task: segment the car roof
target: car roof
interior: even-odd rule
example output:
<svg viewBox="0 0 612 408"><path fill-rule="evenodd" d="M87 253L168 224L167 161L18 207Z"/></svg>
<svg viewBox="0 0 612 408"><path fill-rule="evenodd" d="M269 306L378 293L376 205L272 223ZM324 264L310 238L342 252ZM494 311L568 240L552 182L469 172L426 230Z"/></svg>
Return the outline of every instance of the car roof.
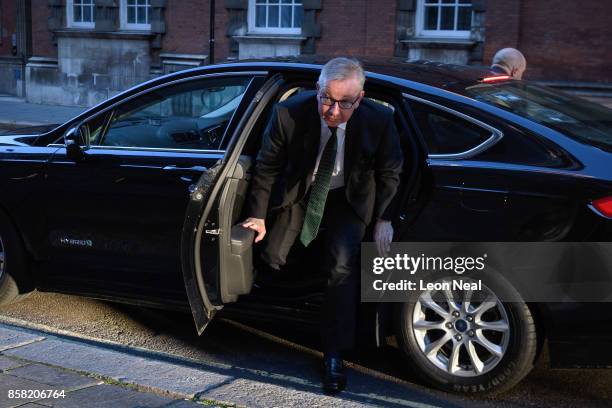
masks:
<svg viewBox="0 0 612 408"><path fill-rule="evenodd" d="M394 57L356 57L362 64L365 70L374 73L421 83L440 88L446 88L459 83L465 86L473 85L484 77L495 75L487 67L450 64L425 60L414 60L408 61L404 58ZM318 70L333 57L313 55L271 59L261 61L284 63L290 66L295 64L316 65Z"/></svg>
<svg viewBox="0 0 612 408"><path fill-rule="evenodd" d="M486 67L448 64L424 60L410 61L400 58L370 57L358 58L370 77L375 77L399 85L406 85L405 80L465 95L466 87L478 84L483 78L496 75ZM195 68L190 70L176 72L177 76L202 74L209 71L262 70L284 72L300 72L315 75L320 71L323 65L333 57L318 56L307 56L231 61Z"/></svg>

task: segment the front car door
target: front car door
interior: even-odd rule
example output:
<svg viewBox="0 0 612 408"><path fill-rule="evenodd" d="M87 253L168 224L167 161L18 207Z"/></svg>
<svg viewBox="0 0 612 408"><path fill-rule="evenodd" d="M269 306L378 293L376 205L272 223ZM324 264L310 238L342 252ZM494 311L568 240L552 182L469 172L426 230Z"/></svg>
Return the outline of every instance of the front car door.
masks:
<svg viewBox="0 0 612 408"><path fill-rule="evenodd" d="M85 122L91 134L91 148L86 151L85 159L77 162L68 158L65 148L61 148L48 166L46 189L46 238L42 253L48 267L43 277L43 285L58 291L79 292L95 296L138 299L143 304L162 302L187 307L180 260L180 243L185 210L199 178L223 159L227 142L224 138L236 125L239 115L257 91L258 73L211 74L168 83L141 93L108 109Z"/></svg>

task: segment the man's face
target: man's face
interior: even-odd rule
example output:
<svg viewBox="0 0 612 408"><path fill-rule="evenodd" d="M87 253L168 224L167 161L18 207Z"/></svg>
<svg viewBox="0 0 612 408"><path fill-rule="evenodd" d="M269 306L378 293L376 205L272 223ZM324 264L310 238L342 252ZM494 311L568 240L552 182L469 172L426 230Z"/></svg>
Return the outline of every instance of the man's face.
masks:
<svg viewBox="0 0 612 408"><path fill-rule="evenodd" d="M319 114L329 127L336 127L342 123L347 122L359 104L364 95L364 93L357 78L347 78L349 79L328 81L325 87L321 88L317 82L318 98L317 96ZM340 104L334 101L342 101L352 103L351 107L347 109L340 108ZM330 106L323 104L321 98L324 97L331 98L333 104Z"/></svg>

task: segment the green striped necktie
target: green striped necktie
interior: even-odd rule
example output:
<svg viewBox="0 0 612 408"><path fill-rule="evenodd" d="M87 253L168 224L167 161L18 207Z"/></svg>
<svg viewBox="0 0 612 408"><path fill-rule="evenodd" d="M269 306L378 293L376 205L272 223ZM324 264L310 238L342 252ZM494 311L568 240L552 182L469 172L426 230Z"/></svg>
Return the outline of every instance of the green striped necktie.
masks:
<svg viewBox="0 0 612 408"><path fill-rule="evenodd" d="M331 135L324 148L314 180L311 185L311 190L304 221L300 236L300 240L306 248L314 239L317 235L324 211L326 199L330 188L331 178L335 163L337 148L337 127L330 127Z"/></svg>

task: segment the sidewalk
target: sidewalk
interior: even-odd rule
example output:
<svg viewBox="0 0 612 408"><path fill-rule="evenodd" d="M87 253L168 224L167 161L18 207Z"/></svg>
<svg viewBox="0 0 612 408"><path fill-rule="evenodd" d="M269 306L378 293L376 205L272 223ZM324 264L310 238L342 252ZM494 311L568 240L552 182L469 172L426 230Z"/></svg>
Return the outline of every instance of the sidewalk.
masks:
<svg viewBox="0 0 612 408"><path fill-rule="evenodd" d="M165 407L180 408L203 406L191 400L199 400L209 406L236 406L232 404L203 396L209 390L227 382L230 377L208 370L181 365L176 361L164 361L151 355L128 353L100 344L64 338L0 323L0 407L4 408L21 406L28 407L54 406L59 407Z"/></svg>
<svg viewBox="0 0 612 408"><path fill-rule="evenodd" d="M251 368L238 365L195 360L164 353L92 338L78 337L71 333L3 316L0 325L0 408L69 407L137 408L154 407L182 408L191 407L294 407L359 408L363 407L424 408L458 407L468 405L488 408L492 404L448 397L436 396L416 385L401 385L386 378L379 378L372 373L349 370L351 388L336 396L322 394L319 379L306 374L299 377L275 371L274 364Z"/></svg>
<svg viewBox="0 0 612 408"><path fill-rule="evenodd" d="M14 129L31 126L35 126L51 124L61 124L76 116L88 108L80 107L72 107L49 105L34 104L25 102L25 100L11 97L0 97L0 129Z"/></svg>

